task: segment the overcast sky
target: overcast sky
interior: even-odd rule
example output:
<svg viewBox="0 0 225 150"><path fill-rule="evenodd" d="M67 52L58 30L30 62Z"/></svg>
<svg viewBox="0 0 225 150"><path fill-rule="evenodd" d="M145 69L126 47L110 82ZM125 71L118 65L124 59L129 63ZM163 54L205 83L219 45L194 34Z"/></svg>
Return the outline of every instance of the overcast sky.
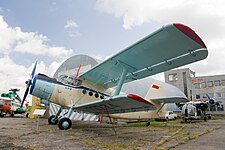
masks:
<svg viewBox="0 0 225 150"><path fill-rule="evenodd" d="M0 5L0 93L8 91L9 88L14 87L20 88L23 94L25 86L24 80L28 79L35 61L38 60L38 64L37 71L52 76L61 63L71 56L78 54L86 54L101 59L111 56L166 24L177 22L185 24L192 28L203 40L208 48L209 52L208 58L202 61L186 66L191 68L198 75L206 75L225 74L225 1L221 0L159 0L155 1L151 0L59 0L40 0L36 1L26 0L1 0ZM162 78L162 74L155 77Z"/></svg>

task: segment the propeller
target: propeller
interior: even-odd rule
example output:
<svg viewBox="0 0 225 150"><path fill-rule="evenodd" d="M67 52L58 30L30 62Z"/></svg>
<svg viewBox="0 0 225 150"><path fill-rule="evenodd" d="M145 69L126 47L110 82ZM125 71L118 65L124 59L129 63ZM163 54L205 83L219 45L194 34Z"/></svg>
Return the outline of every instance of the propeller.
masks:
<svg viewBox="0 0 225 150"><path fill-rule="evenodd" d="M213 98L209 98L211 97L207 94L206 95L208 99L208 103L211 105L214 105L215 104L215 100Z"/></svg>
<svg viewBox="0 0 225 150"><path fill-rule="evenodd" d="M36 61L33 69L31 73L30 79L29 79L25 82L26 86L26 90L23 97L21 104L20 108L21 107L22 107L27 96L29 91L30 86L32 85L32 81L34 77L37 64L37 61Z"/></svg>

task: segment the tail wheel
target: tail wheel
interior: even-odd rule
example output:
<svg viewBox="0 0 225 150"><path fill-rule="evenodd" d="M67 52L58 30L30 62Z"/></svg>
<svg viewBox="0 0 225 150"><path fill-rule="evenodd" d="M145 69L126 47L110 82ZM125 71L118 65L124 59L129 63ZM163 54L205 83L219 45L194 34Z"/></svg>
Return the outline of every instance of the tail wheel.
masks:
<svg viewBox="0 0 225 150"><path fill-rule="evenodd" d="M62 118L61 120L60 118L58 125L59 129L63 130L67 130L70 129L72 125L72 121L68 118Z"/></svg>
<svg viewBox="0 0 225 150"><path fill-rule="evenodd" d="M48 119L48 123L51 125L56 125L58 122L58 118L57 120L53 119L55 118L55 115L51 115Z"/></svg>

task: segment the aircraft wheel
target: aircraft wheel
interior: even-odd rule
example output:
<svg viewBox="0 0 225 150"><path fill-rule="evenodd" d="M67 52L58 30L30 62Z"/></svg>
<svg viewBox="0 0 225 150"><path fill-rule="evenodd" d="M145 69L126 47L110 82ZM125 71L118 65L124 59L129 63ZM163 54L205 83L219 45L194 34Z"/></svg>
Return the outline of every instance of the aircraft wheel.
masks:
<svg viewBox="0 0 225 150"><path fill-rule="evenodd" d="M206 122L207 121L207 117L204 117L204 121Z"/></svg>
<svg viewBox="0 0 225 150"><path fill-rule="evenodd" d="M211 115L210 116L209 114L208 119L211 119Z"/></svg>
<svg viewBox="0 0 225 150"><path fill-rule="evenodd" d="M61 120L60 118L58 125L59 129L63 130L67 130L70 129L72 125L72 121L68 118L62 118Z"/></svg>
<svg viewBox="0 0 225 150"><path fill-rule="evenodd" d="M150 121L147 121L146 124L146 126L150 126Z"/></svg>
<svg viewBox="0 0 225 150"><path fill-rule="evenodd" d="M48 119L48 123L51 125L56 125L58 123L58 119L56 120L54 120L55 116L56 115L51 115Z"/></svg>

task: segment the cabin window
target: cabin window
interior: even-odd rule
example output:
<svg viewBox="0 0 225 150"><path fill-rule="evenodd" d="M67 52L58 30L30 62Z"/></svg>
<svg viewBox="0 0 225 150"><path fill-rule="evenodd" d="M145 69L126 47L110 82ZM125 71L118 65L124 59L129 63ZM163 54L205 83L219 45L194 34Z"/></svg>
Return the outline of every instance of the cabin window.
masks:
<svg viewBox="0 0 225 150"><path fill-rule="evenodd" d="M104 96L102 95L101 94L100 99L104 99Z"/></svg>
<svg viewBox="0 0 225 150"><path fill-rule="evenodd" d="M99 96L99 94L97 92L95 95L95 98L98 98Z"/></svg>
<svg viewBox="0 0 225 150"><path fill-rule="evenodd" d="M88 92L85 90L83 90L82 93L85 94Z"/></svg>
<svg viewBox="0 0 225 150"><path fill-rule="evenodd" d="M93 96L93 92L90 91L89 94L89 96Z"/></svg>
<svg viewBox="0 0 225 150"><path fill-rule="evenodd" d="M78 86L82 84L82 81L73 76L62 75L59 77L61 82L72 85Z"/></svg>

